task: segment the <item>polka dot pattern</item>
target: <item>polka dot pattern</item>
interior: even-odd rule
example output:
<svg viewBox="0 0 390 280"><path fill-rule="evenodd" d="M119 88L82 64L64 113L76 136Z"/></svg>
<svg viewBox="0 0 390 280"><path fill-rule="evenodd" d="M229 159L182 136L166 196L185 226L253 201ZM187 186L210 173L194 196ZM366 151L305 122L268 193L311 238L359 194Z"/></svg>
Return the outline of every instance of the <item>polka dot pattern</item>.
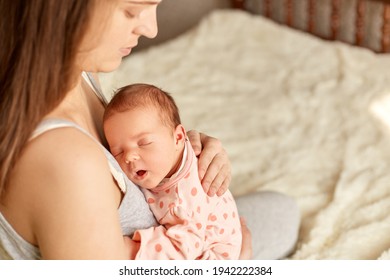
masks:
<svg viewBox="0 0 390 280"><path fill-rule="evenodd" d="M156 244L155 247L155 251L158 253L162 251L162 245L160 244Z"/></svg>

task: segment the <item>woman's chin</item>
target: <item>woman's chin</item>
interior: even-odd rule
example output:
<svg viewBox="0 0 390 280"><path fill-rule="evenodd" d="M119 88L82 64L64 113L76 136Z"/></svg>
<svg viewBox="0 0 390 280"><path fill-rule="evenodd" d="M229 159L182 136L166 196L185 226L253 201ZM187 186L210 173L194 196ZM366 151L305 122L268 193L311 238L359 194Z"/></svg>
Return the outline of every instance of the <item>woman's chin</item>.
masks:
<svg viewBox="0 0 390 280"><path fill-rule="evenodd" d="M100 66L97 72L107 73L115 71L117 69L118 69L122 62L123 57L121 57L115 61L113 61L109 63L105 63L105 64Z"/></svg>

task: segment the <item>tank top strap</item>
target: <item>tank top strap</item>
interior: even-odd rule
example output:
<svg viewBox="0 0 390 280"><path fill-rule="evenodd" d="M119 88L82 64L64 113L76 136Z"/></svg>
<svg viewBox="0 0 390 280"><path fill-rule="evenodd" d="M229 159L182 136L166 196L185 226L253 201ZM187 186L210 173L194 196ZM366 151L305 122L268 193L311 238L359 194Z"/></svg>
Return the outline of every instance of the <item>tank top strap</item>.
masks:
<svg viewBox="0 0 390 280"><path fill-rule="evenodd" d="M41 122L32 134L30 141L46 132L51 130L60 128L71 127L76 129L80 131L89 137L97 143L101 147L107 158L110 170L120 189L124 193L126 193L127 187L126 181L119 165L115 159L109 151L96 139L91 134L81 127L75 123L67 120L61 119L56 119L46 119Z"/></svg>
<svg viewBox="0 0 390 280"><path fill-rule="evenodd" d="M46 119L42 121L34 131L29 139L30 141L36 138L42 134L46 132L54 129L68 127L72 127L77 129L81 131L85 134L89 136L97 142L96 139L85 130L81 127L75 123L67 120L61 119L57 119L54 118L50 119Z"/></svg>
<svg viewBox="0 0 390 280"><path fill-rule="evenodd" d="M82 76L92 89L96 95L100 100L103 104L105 107L108 103L108 100L104 94L100 86L93 76L90 72L82 72Z"/></svg>

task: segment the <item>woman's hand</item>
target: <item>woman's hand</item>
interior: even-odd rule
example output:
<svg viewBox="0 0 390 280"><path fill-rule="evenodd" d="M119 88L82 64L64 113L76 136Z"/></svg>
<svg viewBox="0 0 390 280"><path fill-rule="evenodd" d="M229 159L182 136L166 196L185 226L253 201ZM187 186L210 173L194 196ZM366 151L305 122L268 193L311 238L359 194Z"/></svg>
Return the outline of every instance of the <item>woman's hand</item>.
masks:
<svg viewBox="0 0 390 280"><path fill-rule="evenodd" d="M221 142L217 139L198 132L191 129L187 134L188 137L196 155L199 158L198 163L199 176L204 190L209 196L213 196L216 194L219 196L223 194L228 188L231 181L231 166L226 152L223 148Z"/></svg>
<svg viewBox="0 0 390 280"><path fill-rule="evenodd" d="M252 258L253 251L252 250L252 238L251 233L248 227L247 227L245 219L242 217L240 217L241 226L242 234L242 245L240 254L239 259L242 260L248 260Z"/></svg>
<svg viewBox="0 0 390 280"><path fill-rule="evenodd" d="M136 256L140 246L140 243L138 242L133 241L130 237L126 236L123 236L123 238L127 254L129 260L134 260Z"/></svg>

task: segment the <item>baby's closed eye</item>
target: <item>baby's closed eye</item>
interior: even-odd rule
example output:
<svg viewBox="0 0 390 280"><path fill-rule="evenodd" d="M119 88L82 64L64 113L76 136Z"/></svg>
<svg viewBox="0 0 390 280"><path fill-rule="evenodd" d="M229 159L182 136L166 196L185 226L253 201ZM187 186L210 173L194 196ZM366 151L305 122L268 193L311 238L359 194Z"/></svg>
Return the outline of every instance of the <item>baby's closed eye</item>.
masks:
<svg viewBox="0 0 390 280"><path fill-rule="evenodd" d="M138 146L142 147L143 146L147 146L153 143L154 142L150 139L143 139L138 142Z"/></svg>
<svg viewBox="0 0 390 280"><path fill-rule="evenodd" d="M118 150L111 150L111 153L115 158L120 156L123 152L124 151Z"/></svg>

